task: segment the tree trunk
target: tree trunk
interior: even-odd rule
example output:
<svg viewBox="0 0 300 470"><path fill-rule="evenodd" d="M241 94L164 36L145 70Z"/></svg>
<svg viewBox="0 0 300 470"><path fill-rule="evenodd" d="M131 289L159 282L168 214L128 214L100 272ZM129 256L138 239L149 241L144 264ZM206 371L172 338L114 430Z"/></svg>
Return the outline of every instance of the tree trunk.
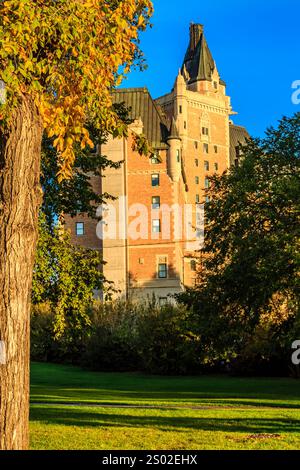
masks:
<svg viewBox="0 0 300 470"><path fill-rule="evenodd" d="M0 342L0 450L21 450L29 448L29 362L30 310L32 276L37 238L38 212L42 195L40 184L40 163L42 132L42 122L33 100L28 96L22 96L19 104L15 111L11 122L0 136Z"/></svg>

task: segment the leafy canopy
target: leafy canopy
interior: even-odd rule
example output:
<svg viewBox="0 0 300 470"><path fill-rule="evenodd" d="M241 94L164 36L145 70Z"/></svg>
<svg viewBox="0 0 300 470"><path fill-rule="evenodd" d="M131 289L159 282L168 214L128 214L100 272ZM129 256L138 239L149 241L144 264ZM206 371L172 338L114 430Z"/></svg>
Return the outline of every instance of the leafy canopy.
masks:
<svg viewBox="0 0 300 470"><path fill-rule="evenodd" d="M112 87L117 86L141 54L138 45L138 33L146 28L153 10L151 0L34 0L5 0L0 3L0 77L6 86L7 98L5 106L1 110L4 121L10 117L22 94L31 96L39 110L49 137L55 137L54 144L59 154L60 168L59 175L61 179L71 176L74 159L74 144L79 142L82 148L94 146L85 123L92 122L99 129L105 130L115 136L125 134L127 126L118 117L113 107L110 94Z"/></svg>
<svg viewBox="0 0 300 470"><path fill-rule="evenodd" d="M105 280L100 268L103 263L101 252L72 244L69 233L58 225L50 232L45 217L41 213L39 223L39 239L37 249L35 266L33 276L32 299L33 305L44 303L49 304L54 315L53 326L53 332L56 337L62 336L67 328L72 328L74 332L83 330L89 323L88 307L92 304L95 291L102 291L104 295L109 297L112 289L111 284Z"/></svg>
<svg viewBox="0 0 300 470"><path fill-rule="evenodd" d="M195 323L194 327L201 336L201 341L207 357L214 358L221 350L221 357L226 357L226 353L240 351L245 345L246 337L257 337L257 328L267 327L269 346L272 346L271 329L277 340L281 334L287 337L290 332L299 332L300 254L300 112L294 116L281 120L277 129L272 128L268 130L264 139L251 140L242 148L243 158L241 165L220 176L211 177L211 187L208 191L211 201L207 206L206 213L207 221L205 239L205 247L199 272L197 287L179 296L180 300L190 306L194 316Z"/></svg>

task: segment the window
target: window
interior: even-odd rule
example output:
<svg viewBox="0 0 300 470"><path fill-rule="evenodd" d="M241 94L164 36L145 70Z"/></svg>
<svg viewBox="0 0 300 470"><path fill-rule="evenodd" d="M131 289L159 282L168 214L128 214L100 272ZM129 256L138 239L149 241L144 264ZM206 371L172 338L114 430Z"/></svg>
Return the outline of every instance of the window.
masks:
<svg viewBox="0 0 300 470"><path fill-rule="evenodd" d="M205 171L209 171L210 167L209 165L209 161L205 161L204 163L204 167Z"/></svg>
<svg viewBox="0 0 300 470"><path fill-rule="evenodd" d="M161 229L161 227L160 220L158 219L154 219L152 222L152 233L160 233Z"/></svg>
<svg viewBox="0 0 300 470"><path fill-rule="evenodd" d="M90 152L92 155L96 155L98 154L98 150L99 150L97 143L96 145L95 143L93 148L91 148Z"/></svg>
<svg viewBox="0 0 300 470"><path fill-rule="evenodd" d="M184 123L184 129L187 129L187 124L185 120Z"/></svg>
<svg viewBox="0 0 300 470"><path fill-rule="evenodd" d="M156 197L152 197L152 209L155 210L160 209L160 197L158 196L154 196Z"/></svg>
<svg viewBox="0 0 300 470"><path fill-rule="evenodd" d="M206 127L202 127L202 134L208 136L209 134L209 129Z"/></svg>
<svg viewBox="0 0 300 470"><path fill-rule="evenodd" d="M200 180L198 176L196 176L195 179L195 184L198 185L200 184Z"/></svg>
<svg viewBox="0 0 300 470"><path fill-rule="evenodd" d="M211 202L211 198L208 196L206 196L205 201L206 199L206 204L209 204Z"/></svg>
<svg viewBox="0 0 300 470"><path fill-rule="evenodd" d="M166 279L168 274L168 268L166 263L162 263L158 265L158 278L161 279Z"/></svg>
<svg viewBox="0 0 300 470"><path fill-rule="evenodd" d="M144 258L139 258L139 263L140 265L144 265Z"/></svg>
<svg viewBox="0 0 300 470"><path fill-rule="evenodd" d="M197 159L195 159L195 166L198 167L199 167L199 160Z"/></svg>
<svg viewBox="0 0 300 470"><path fill-rule="evenodd" d="M218 153L218 147L216 144L214 147L214 152L217 153Z"/></svg>
<svg viewBox="0 0 300 470"><path fill-rule="evenodd" d="M218 171L219 168L218 163L214 163L214 167L215 171Z"/></svg>
<svg viewBox="0 0 300 470"><path fill-rule="evenodd" d="M152 187L156 187L160 185L160 178L159 174L152 174Z"/></svg>
<svg viewBox="0 0 300 470"><path fill-rule="evenodd" d="M238 167L239 165L239 159L235 159L234 163L235 167Z"/></svg>
<svg viewBox="0 0 300 470"><path fill-rule="evenodd" d="M236 155L236 157L239 158L240 156L240 147L238 146L237 145L235 149Z"/></svg>
<svg viewBox="0 0 300 470"><path fill-rule="evenodd" d="M181 150L177 149L176 154L177 158L177 162L180 163L181 160L180 155L180 151Z"/></svg>
<svg viewBox="0 0 300 470"><path fill-rule="evenodd" d="M180 104L179 109L179 113L182 114L182 106Z"/></svg>
<svg viewBox="0 0 300 470"><path fill-rule="evenodd" d="M217 90L218 88L218 84L215 80L213 83L215 89Z"/></svg>
<svg viewBox="0 0 300 470"><path fill-rule="evenodd" d="M196 260L191 260L190 267L191 265L191 271L194 271L194 273L197 269L197 265Z"/></svg>
<svg viewBox="0 0 300 470"><path fill-rule="evenodd" d="M198 149L198 142L196 141L195 140L194 145L195 149Z"/></svg>
<svg viewBox="0 0 300 470"><path fill-rule="evenodd" d="M210 182L209 178L206 177L205 180L205 188L208 189L210 188Z"/></svg>
<svg viewBox="0 0 300 470"><path fill-rule="evenodd" d="M200 202L200 197L198 193L196 196L196 204L199 204Z"/></svg>
<svg viewBox="0 0 300 470"><path fill-rule="evenodd" d="M207 154L209 153L209 148L208 144L204 143L206 144L203 144L203 152Z"/></svg>
<svg viewBox="0 0 300 470"><path fill-rule="evenodd" d="M76 223L76 235L79 236L83 236L84 234L84 223L80 222L78 223Z"/></svg>
<svg viewBox="0 0 300 470"><path fill-rule="evenodd" d="M157 164L161 163L159 156L160 155L154 155L151 159L151 163L153 164Z"/></svg>

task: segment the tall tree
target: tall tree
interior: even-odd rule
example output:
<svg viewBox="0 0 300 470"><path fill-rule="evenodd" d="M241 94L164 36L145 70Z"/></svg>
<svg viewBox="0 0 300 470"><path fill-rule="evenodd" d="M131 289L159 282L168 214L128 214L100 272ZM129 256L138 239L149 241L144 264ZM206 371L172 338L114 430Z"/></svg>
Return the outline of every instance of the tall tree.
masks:
<svg viewBox="0 0 300 470"><path fill-rule="evenodd" d="M204 353L212 362L217 358L231 357L240 352L261 322L274 324L278 331L278 324L282 332L285 325L291 329L299 321L300 259L300 112L290 118L283 118L280 122L278 128L269 128L264 139L251 140L241 149L244 155L239 167L233 168L228 172L211 178L211 187L208 193L211 200L206 209L206 220L205 247L202 259L197 287L186 292L179 298L191 307L194 314L194 326L200 335Z"/></svg>
<svg viewBox="0 0 300 470"><path fill-rule="evenodd" d="M90 326L90 307L94 298L95 291L102 291L103 295L109 297L113 290L112 283L106 281L100 268L103 263L101 252L75 245L71 242L70 235L59 223L50 229L44 214L41 213L39 223L39 238L37 248L33 279L32 298L32 305L47 304L53 315L49 340L63 340L66 349L68 349L71 356L83 336Z"/></svg>
<svg viewBox="0 0 300 470"><path fill-rule="evenodd" d="M111 88L120 83L123 73L128 72L140 54L138 46L138 31L145 29L152 11L152 3L148 0L35 0L6 0L0 3L0 78L5 84L7 96L6 102L1 108L0 189L0 338L6 349L6 364L0 366L0 449L26 449L28 444L29 358L29 329L30 295L37 236L38 213L42 197L40 185L40 160L43 128L50 138L55 137L54 144L59 154L59 176L61 180L71 176L74 159L74 146L77 142L83 147L94 147L85 123L93 122L96 128L105 130L116 137L126 132L126 125L119 119L112 106L110 94Z"/></svg>

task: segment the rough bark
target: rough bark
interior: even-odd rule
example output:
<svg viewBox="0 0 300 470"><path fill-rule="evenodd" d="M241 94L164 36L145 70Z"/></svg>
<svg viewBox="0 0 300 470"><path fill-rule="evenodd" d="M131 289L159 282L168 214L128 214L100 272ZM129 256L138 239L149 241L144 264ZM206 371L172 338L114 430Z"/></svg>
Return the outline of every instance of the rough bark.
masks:
<svg viewBox="0 0 300 470"><path fill-rule="evenodd" d="M6 350L6 364L0 364L0 450L20 450L28 448L29 394L29 347L30 325L30 303L32 276L37 238L38 211L41 200L40 177L40 162L42 131L41 120L37 109L30 97L23 96L8 127L0 136L0 339Z"/></svg>

